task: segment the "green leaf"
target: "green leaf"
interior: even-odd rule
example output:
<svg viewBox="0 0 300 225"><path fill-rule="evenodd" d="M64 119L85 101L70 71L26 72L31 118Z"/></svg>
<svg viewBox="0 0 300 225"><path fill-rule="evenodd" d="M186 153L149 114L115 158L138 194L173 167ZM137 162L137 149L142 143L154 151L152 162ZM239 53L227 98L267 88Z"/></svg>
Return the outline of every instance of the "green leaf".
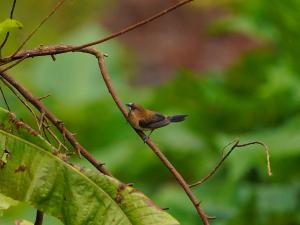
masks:
<svg viewBox="0 0 300 225"><path fill-rule="evenodd" d="M0 23L0 35L5 34L8 32L9 32L15 29L21 29L23 26L21 22L17 20L11 19L5 19L4 21Z"/></svg>
<svg viewBox="0 0 300 225"><path fill-rule="evenodd" d="M18 204L18 201L16 201L8 197L3 195L0 192L0 216L2 216L4 210L8 209L10 206L14 206Z"/></svg>
<svg viewBox="0 0 300 225"><path fill-rule="evenodd" d="M4 131L0 130L0 138L1 150L5 147L9 150L11 157L4 166L0 170L0 193L19 201L28 202L34 207L44 212L52 215L60 219L65 225L111 224L125 225L129 224L144 225L150 224L161 225L179 224L175 219L155 205L151 200L137 190L122 183L116 179L103 175L98 172L72 166L49 152L18 137L10 134Z"/></svg>

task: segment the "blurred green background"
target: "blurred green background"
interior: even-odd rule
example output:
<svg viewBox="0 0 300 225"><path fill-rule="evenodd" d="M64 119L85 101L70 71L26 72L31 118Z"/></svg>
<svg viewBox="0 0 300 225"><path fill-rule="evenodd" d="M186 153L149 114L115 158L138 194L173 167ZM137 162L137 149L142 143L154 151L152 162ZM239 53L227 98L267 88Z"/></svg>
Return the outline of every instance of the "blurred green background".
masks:
<svg viewBox="0 0 300 225"><path fill-rule="evenodd" d="M153 133L152 138L191 184L208 173L221 156L223 147L235 138L240 138L242 143L255 140L265 142L270 148L273 177L267 177L264 151L257 145L238 150L230 157L216 175L206 183L194 189L207 213L218 218L211 224L226 225L300 225L300 65L299 61L300 43L300 0L283 1L279 0L268 1L254 0L250 1L232 0L214 1L204 0L188 5L152 23L99 46L96 47L110 56L106 60L112 80L123 102L137 102L151 109L168 114L184 113L190 115L184 123L171 125ZM150 150L137 136L125 121L110 97L103 83L95 60L92 56L76 53L57 55L55 63L48 57L30 59L9 72L38 96L51 95L44 102L65 124L71 131L76 133L79 140L98 159L104 162L117 178L125 182L132 183L163 208L168 207L168 211L184 225L200 224L198 216L184 193L166 169ZM78 44L97 39L148 16L169 5L175 1L91 1L69 1L45 24L25 48L59 43ZM27 0L17 2L15 17L23 23L24 29L13 33L1 55L10 54L51 9L56 2ZM21 204L6 211L0 219L0 225L13 224L16 219L27 219L33 221L35 212L29 205ZM21 118L34 124L29 114L17 100L5 89L11 109ZM12 1L0 1L0 21L4 20L9 14ZM61 224L57 219L47 216L44 224ZM82 164L90 166L81 159Z"/></svg>

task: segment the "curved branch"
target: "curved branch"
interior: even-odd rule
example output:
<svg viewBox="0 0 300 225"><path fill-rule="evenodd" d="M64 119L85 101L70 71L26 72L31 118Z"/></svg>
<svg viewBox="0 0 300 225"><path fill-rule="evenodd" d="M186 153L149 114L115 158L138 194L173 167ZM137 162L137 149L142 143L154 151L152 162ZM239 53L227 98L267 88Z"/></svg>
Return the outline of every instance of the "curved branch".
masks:
<svg viewBox="0 0 300 225"><path fill-rule="evenodd" d="M76 50L92 46L98 44L102 43L109 40L122 35L128 32L146 24L152 21L157 19L162 16L182 6L190 2L195 1L193 0L183 0L174 5L159 12L141 21L127 27L104 38L85 44L78 46L72 50Z"/></svg>
<svg viewBox="0 0 300 225"><path fill-rule="evenodd" d="M209 225L208 217L200 206L200 202L194 194L185 180L172 164L156 145L152 142L150 138L148 138L146 142L146 143L150 148L158 157L161 161L173 175L177 181L184 190L196 209L204 225ZM121 111L126 120L127 120L127 112L126 108L118 96L112 84L107 70L105 66L104 59L102 53L97 55L99 67L104 81L108 90L120 111ZM140 136L143 141L145 140L145 136L144 132L134 129L139 136Z"/></svg>
<svg viewBox="0 0 300 225"><path fill-rule="evenodd" d="M239 140L235 140L233 145L230 149L221 159L217 164L211 171L211 172L200 180L190 185L190 188L200 185L206 181L216 173L217 171L229 156L235 149L251 145L257 144L263 146L264 149L266 153L267 168L267 172L268 176L270 176L272 175L270 163L270 159L268 147L264 143L257 141L250 142L243 144L239 144ZM231 142L230 144L232 144Z"/></svg>

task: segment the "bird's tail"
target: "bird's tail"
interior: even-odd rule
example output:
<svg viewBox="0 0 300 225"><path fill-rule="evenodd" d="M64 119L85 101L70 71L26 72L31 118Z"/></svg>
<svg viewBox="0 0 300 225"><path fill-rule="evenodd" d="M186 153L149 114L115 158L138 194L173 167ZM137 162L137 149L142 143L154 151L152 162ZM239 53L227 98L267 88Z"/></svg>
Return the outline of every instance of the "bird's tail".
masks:
<svg viewBox="0 0 300 225"><path fill-rule="evenodd" d="M168 117L171 123L172 122L180 122L184 120L186 120L184 119L188 116L186 115L175 115L173 116L168 116Z"/></svg>

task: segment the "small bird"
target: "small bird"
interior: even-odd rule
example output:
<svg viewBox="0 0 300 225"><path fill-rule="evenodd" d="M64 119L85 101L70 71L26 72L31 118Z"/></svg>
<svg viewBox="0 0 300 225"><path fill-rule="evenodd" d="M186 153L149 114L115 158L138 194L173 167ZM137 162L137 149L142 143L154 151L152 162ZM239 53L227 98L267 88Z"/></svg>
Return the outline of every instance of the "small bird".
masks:
<svg viewBox="0 0 300 225"><path fill-rule="evenodd" d="M150 131L149 135L145 137L144 141L146 142L149 138L151 134L155 129L166 126L172 122L180 122L184 120L188 116L186 115L179 115L167 116L163 115L160 113L156 112L146 109L139 105L135 103L128 103L127 106L129 107L128 120L135 129L142 131Z"/></svg>

